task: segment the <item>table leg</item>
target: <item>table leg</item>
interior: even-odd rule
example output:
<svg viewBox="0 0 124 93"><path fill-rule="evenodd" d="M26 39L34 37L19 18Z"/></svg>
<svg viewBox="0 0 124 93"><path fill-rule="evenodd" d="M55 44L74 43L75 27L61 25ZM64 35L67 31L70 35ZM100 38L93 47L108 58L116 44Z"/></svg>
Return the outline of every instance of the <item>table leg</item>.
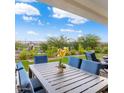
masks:
<svg viewBox="0 0 124 93"><path fill-rule="evenodd" d="M32 72L29 67L29 78L32 78L33 77Z"/></svg>

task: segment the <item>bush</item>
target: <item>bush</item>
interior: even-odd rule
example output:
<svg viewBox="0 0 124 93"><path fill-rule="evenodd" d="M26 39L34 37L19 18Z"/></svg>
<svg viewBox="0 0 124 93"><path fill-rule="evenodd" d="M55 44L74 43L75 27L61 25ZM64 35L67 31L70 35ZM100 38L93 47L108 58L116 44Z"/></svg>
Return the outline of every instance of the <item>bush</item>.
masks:
<svg viewBox="0 0 124 93"><path fill-rule="evenodd" d="M78 52L80 53L78 54L83 54L84 52L84 48L80 46L79 47Z"/></svg>
<svg viewBox="0 0 124 93"><path fill-rule="evenodd" d="M31 51L27 51L27 59L31 59L34 58L35 52L35 50L29 50Z"/></svg>
<svg viewBox="0 0 124 93"><path fill-rule="evenodd" d="M58 54L56 54L58 49L56 47L53 47L49 48L46 52L48 57L53 57L57 55Z"/></svg>
<svg viewBox="0 0 124 93"><path fill-rule="evenodd" d="M96 53L102 53L102 49L100 47L96 47L95 50Z"/></svg>
<svg viewBox="0 0 124 93"><path fill-rule="evenodd" d="M27 58L27 52L24 48L20 53L19 55L19 59L22 60L26 60Z"/></svg>
<svg viewBox="0 0 124 93"><path fill-rule="evenodd" d="M33 58L35 54L35 50L32 50L28 51L25 49L24 49L20 52L19 57L20 60L32 59Z"/></svg>
<svg viewBox="0 0 124 93"><path fill-rule="evenodd" d="M108 54L108 47L104 47L102 50L102 53L107 54Z"/></svg>
<svg viewBox="0 0 124 93"><path fill-rule="evenodd" d="M82 47L78 52L78 54L83 54L84 53L84 49Z"/></svg>
<svg viewBox="0 0 124 93"><path fill-rule="evenodd" d="M47 50L46 52L48 57L53 57L53 54L51 50Z"/></svg>
<svg viewBox="0 0 124 93"><path fill-rule="evenodd" d="M76 53L76 49L75 51L74 49L70 51L71 56L72 55L75 55Z"/></svg>
<svg viewBox="0 0 124 93"><path fill-rule="evenodd" d="M87 51L91 51L92 50L91 47L87 47L86 50Z"/></svg>

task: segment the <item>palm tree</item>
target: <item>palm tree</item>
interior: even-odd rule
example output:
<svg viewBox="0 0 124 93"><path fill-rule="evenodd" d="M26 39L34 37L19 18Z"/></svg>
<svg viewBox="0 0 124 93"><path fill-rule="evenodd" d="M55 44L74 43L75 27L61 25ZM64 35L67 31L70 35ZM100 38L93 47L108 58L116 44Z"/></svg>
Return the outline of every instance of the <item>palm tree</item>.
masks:
<svg viewBox="0 0 124 93"><path fill-rule="evenodd" d="M98 36L91 34L90 34L86 35L86 37L84 39L84 47L90 47L91 49L95 49L95 47L97 47L100 42L100 38Z"/></svg>
<svg viewBox="0 0 124 93"><path fill-rule="evenodd" d="M44 52L48 49L48 45L47 42L41 42L43 43L39 43L41 44L39 45L41 50Z"/></svg>
<svg viewBox="0 0 124 93"><path fill-rule="evenodd" d="M78 43L82 45L84 45L82 46L86 49L87 48L95 49L95 47L97 47L100 42L100 38L97 36L93 34L88 34L85 36L79 37L78 39Z"/></svg>
<svg viewBox="0 0 124 93"><path fill-rule="evenodd" d="M67 38L67 37L63 35L59 37L49 37L47 41L47 43L49 46L53 46L58 48L62 48L66 46L68 46L69 38Z"/></svg>

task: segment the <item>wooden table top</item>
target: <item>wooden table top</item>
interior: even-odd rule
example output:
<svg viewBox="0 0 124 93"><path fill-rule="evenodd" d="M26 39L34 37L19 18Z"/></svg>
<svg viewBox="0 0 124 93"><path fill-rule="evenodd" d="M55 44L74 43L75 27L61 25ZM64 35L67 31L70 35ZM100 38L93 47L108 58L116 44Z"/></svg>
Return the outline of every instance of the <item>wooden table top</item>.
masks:
<svg viewBox="0 0 124 93"><path fill-rule="evenodd" d="M35 64L29 66L29 67L32 72L38 79L42 84L46 91L46 92L51 93L94 93L99 92L108 87L108 83L106 78L95 75L84 71L70 66L68 65L66 65L66 69L64 69L64 73L59 73L59 70L57 66L58 66L58 62L53 62L49 63Z"/></svg>

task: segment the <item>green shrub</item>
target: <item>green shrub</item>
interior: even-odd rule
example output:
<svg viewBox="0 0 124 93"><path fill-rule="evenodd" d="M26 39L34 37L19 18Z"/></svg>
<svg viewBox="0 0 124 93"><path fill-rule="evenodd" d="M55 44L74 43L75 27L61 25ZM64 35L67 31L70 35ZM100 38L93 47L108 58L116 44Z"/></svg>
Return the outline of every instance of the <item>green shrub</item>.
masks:
<svg viewBox="0 0 124 93"><path fill-rule="evenodd" d="M83 47L79 47L79 51L78 49L79 54L83 54L84 52L84 48Z"/></svg>
<svg viewBox="0 0 124 93"><path fill-rule="evenodd" d="M102 50L102 53L107 54L108 54L108 47L104 47Z"/></svg>
<svg viewBox="0 0 124 93"><path fill-rule="evenodd" d="M71 56L72 55L75 55L76 53L76 49L75 51L74 49L70 51Z"/></svg>
<svg viewBox="0 0 124 93"><path fill-rule="evenodd" d="M79 50L79 54L84 54L84 49L80 49L82 50Z"/></svg>
<svg viewBox="0 0 124 93"><path fill-rule="evenodd" d="M35 54L35 50L31 50L29 51L25 49L24 49L20 52L19 57L19 59L22 60L32 59L33 58Z"/></svg>
<svg viewBox="0 0 124 93"><path fill-rule="evenodd" d="M102 53L102 49L100 47L96 47L95 49L95 53Z"/></svg>
<svg viewBox="0 0 124 93"><path fill-rule="evenodd" d="M48 48L48 50L46 52L48 57L53 57L57 55L57 52L58 48L56 47L52 47Z"/></svg>
<svg viewBox="0 0 124 93"><path fill-rule="evenodd" d="M47 50L46 52L48 57L53 57L53 54L51 50Z"/></svg>
<svg viewBox="0 0 124 93"><path fill-rule="evenodd" d="M35 50L29 50L31 51L27 51L27 59L31 59L34 58L35 52Z"/></svg>
<svg viewBox="0 0 124 93"><path fill-rule="evenodd" d="M91 47L87 47L86 50L87 51L91 51L92 50Z"/></svg>
<svg viewBox="0 0 124 93"><path fill-rule="evenodd" d="M26 60L27 58L27 52L24 48L20 53L19 55L19 59L22 60Z"/></svg>

